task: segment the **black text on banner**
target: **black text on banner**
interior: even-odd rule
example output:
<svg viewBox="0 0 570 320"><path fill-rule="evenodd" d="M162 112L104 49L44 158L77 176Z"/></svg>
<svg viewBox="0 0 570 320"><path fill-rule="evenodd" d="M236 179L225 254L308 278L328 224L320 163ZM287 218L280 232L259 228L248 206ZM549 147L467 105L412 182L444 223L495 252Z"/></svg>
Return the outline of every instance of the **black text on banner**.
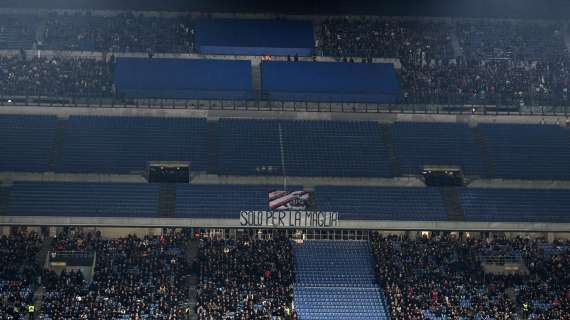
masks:
<svg viewBox="0 0 570 320"><path fill-rule="evenodd" d="M303 228L332 228L339 227L339 221L338 212L318 211L292 211L288 210L268 211L252 211L244 210L240 212L240 225L244 227L280 227Z"/></svg>

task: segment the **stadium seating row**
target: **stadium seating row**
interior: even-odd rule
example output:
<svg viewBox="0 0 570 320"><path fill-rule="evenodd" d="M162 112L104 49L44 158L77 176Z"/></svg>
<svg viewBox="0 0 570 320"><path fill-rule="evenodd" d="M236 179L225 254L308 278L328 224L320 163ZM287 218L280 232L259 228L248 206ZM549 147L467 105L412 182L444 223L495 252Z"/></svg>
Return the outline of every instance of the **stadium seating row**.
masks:
<svg viewBox="0 0 570 320"><path fill-rule="evenodd" d="M396 123L383 129L375 122L253 120L249 119L220 119L216 135L209 137L206 118L159 118L71 116L67 121L48 116L23 116L1 115L0 120L0 171L10 171L88 173L142 173L148 161L190 161L192 171L205 171L208 167L208 144L215 142L217 159L210 159L220 175L273 175L343 177L391 177L395 175L419 175L425 166L434 165L460 166L466 176L517 179L570 180L570 133L567 129L553 125L482 124L475 128L469 128L466 124L448 123ZM400 169L399 173L393 171L394 165Z"/></svg>
<svg viewBox="0 0 570 320"><path fill-rule="evenodd" d="M82 216L105 217L110 216L133 217L157 217L161 215L160 186L156 184L32 182L18 182L8 189L6 214L29 216ZM355 220L444 221L448 219L448 213L439 188L338 187L316 186L314 193L314 206L320 210L338 212L340 219ZM464 212L466 221L543 222L570 222L570 214L567 209L570 204L570 190L510 189L492 189L458 188L460 205ZM268 192L280 188L272 185L196 185L180 184L176 186L174 217L181 218L218 218L237 219L241 210L268 210ZM353 279L354 283L368 281L368 277L361 273ZM291 190L301 190L301 186L290 186ZM331 276L330 281L337 281Z"/></svg>
<svg viewBox="0 0 570 320"><path fill-rule="evenodd" d="M371 254L368 242L362 241L315 241L300 243L293 243L293 249L296 279L294 293L294 299L297 311L301 319L319 320L323 319L389 319L385 309L383 291L376 285L376 276L374 270L374 260Z"/></svg>

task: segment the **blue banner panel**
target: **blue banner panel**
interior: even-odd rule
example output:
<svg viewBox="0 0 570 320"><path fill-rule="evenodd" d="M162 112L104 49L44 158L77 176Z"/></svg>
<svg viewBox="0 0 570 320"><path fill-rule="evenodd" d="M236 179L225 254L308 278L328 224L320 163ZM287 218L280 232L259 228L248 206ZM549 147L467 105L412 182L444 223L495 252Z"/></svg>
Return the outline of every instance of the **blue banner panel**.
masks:
<svg viewBox="0 0 570 320"><path fill-rule="evenodd" d="M323 62L295 62L276 61L262 63L261 69L262 75L262 85L264 98L275 100L302 101L345 102L361 102L392 103L397 101L400 94L400 84L396 73L392 64L378 64Z"/></svg>
<svg viewBox="0 0 570 320"><path fill-rule="evenodd" d="M251 19L203 19L198 21L196 30L196 45L200 53L209 54L256 55L291 55L308 56L313 54L314 40L313 24L309 21L298 21Z"/></svg>
<svg viewBox="0 0 570 320"><path fill-rule="evenodd" d="M162 98L185 99L247 99L252 97L251 65L250 61L231 60L158 59L136 58L118 58L115 69L114 76L115 84L119 93L132 98Z"/></svg>

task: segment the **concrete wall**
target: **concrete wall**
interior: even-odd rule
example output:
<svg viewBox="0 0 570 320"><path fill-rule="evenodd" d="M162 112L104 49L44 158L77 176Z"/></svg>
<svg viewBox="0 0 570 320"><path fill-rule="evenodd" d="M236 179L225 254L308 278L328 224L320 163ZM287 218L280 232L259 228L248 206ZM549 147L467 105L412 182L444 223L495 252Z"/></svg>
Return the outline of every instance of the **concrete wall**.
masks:
<svg viewBox="0 0 570 320"><path fill-rule="evenodd" d="M568 117L561 115L552 116L532 115L492 115L470 114L422 114L400 113L362 113L318 112L270 111L218 110L174 109L147 108L103 107L59 107L37 106L0 106L0 114L47 115L55 115L61 118L67 118L72 115L90 116L159 117L205 117L212 121L223 117L244 118L278 119L289 120L330 120L347 121L356 120L377 121L382 123L403 122L432 122L465 123L472 125L480 123L503 123L526 124L551 124L565 126Z"/></svg>

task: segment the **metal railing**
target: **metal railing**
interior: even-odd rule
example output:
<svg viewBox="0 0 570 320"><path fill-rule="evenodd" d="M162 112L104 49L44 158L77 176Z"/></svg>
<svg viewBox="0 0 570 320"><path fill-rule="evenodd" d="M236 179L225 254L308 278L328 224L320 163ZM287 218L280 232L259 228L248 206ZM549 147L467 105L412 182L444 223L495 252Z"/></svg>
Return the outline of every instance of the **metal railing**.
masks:
<svg viewBox="0 0 570 320"><path fill-rule="evenodd" d="M36 96L18 96L14 97L0 96L0 106L62 107L158 109L170 109L236 111L289 112L317 112L340 113L367 113L371 114L380 113L427 114L519 115L538 116L561 116L568 117L570 113L570 103L556 106L542 105L516 106L512 105L454 104L404 103L383 104L375 103L293 101L280 101L260 98L235 100L227 99L163 99L155 98L133 99L123 99L108 97L58 97Z"/></svg>

